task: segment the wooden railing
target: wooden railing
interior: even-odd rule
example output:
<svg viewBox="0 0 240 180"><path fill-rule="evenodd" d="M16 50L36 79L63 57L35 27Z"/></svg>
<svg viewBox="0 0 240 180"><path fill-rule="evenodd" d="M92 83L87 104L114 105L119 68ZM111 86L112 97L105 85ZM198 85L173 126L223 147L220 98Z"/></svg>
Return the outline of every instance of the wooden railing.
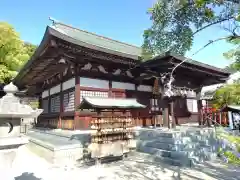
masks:
<svg viewBox="0 0 240 180"><path fill-rule="evenodd" d="M213 120L212 123L216 122L218 124L222 126L228 126L229 124L228 116L227 112L222 112L219 110L214 108L208 107L204 107L203 110L203 118L204 120L209 118Z"/></svg>

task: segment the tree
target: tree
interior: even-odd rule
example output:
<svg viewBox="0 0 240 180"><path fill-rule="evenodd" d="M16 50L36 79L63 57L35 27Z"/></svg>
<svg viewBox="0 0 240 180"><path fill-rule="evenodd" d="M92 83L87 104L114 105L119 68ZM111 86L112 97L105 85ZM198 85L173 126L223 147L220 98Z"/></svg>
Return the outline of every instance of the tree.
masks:
<svg viewBox="0 0 240 180"><path fill-rule="evenodd" d="M16 75L19 70L22 66L30 57L32 55L36 48L36 46L29 43L25 43L21 40L19 35L11 25L5 22L0 22L0 70L1 68L0 75L0 83L7 83L13 79Z"/></svg>
<svg viewBox="0 0 240 180"><path fill-rule="evenodd" d="M240 39L236 39L229 42L235 45L235 47L226 53L224 53L224 56L229 59L233 60L233 63L232 63L227 67L230 71L231 70L235 72L236 71L240 71Z"/></svg>
<svg viewBox="0 0 240 180"><path fill-rule="evenodd" d="M215 95L214 96L214 102L213 100L214 105L216 108L220 108L227 104L232 105L239 105L240 103L240 83L233 83L235 84L227 85L225 86L216 91Z"/></svg>
<svg viewBox="0 0 240 180"><path fill-rule="evenodd" d="M152 26L143 33L144 40L143 47L144 51L143 58L156 55L170 50L171 51L178 54L183 55L192 47L194 35L211 26L222 23L228 23L228 28L224 27L229 34L229 35L223 38L223 37L217 40L211 40L206 46L216 41L220 40L224 40L232 41L239 38L240 36L237 32L239 29L239 25L238 21L240 20L239 9L238 1L236 0L158 0L152 8L148 12L152 21Z"/></svg>

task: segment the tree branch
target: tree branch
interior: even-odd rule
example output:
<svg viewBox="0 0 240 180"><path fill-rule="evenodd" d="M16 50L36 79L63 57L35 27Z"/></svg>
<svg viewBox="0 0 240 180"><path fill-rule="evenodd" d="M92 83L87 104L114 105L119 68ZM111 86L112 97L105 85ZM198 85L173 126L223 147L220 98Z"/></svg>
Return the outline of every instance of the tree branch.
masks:
<svg viewBox="0 0 240 180"><path fill-rule="evenodd" d="M199 29L193 33L193 36L199 32L213 25L219 24L219 23L233 19L235 18L232 16L230 16L230 17L222 19L219 20L206 25L207 26L204 26Z"/></svg>
<svg viewBox="0 0 240 180"><path fill-rule="evenodd" d="M234 37L236 36L226 36L228 37L224 37L213 40L210 40L209 43L206 44L201 48L192 54L192 56L196 55L198 53L202 50L209 46L210 45L214 43L222 40L233 39L234 38L235 39L240 38L240 36Z"/></svg>

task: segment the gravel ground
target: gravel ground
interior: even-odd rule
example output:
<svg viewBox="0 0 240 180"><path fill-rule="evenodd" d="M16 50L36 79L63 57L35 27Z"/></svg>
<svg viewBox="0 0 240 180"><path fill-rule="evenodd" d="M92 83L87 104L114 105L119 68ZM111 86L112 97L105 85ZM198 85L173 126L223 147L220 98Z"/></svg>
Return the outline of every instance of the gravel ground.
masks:
<svg viewBox="0 0 240 180"><path fill-rule="evenodd" d="M127 158L123 160L108 164L92 166L93 167L70 168L72 167L55 167L51 165L43 159L30 152L25 146L19 148L19 151L11 169L5 170L1 172L0 180L14 180L12 179L19 180L78 180L82 178L86 178L89 180L159 180L221 180L240 180L240 167L236 167L224 165L219 162L210 163L206 163L200 166L197 166L191 169L189 168L182 168L170 166L163 164L154 162L150 157L140 153L135 153Z"/></svg>

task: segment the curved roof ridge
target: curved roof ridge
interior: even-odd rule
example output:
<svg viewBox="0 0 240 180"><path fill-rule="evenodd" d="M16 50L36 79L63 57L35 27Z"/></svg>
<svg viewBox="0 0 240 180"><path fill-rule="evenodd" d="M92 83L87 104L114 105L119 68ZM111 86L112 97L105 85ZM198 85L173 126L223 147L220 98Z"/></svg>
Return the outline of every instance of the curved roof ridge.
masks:
<svg viewBox="0 0 240 180"><path fill-rule="evenodd" d="M105 36L101 35L91 32L87 31L88 30L83 30L75 27L71 25L66 24L58 21L54 21L53 25L52 26L56 25L54 24L59 24L67 27L70 28L83 32L96 36L98 36L98 37L112 41L123 44L134 47L135 48L143 49L141 47L128 43L117 40L110 38L109 38Z"/></svg>

